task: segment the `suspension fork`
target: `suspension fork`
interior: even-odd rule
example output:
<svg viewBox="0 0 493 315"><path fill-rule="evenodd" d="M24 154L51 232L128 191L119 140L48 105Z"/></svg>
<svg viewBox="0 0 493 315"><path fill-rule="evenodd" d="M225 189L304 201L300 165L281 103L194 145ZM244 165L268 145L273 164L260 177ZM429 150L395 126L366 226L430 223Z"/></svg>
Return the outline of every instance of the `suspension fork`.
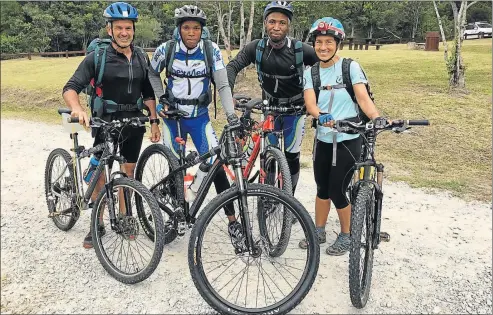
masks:
<svg viewBox="0 0 493 315"><path fill-rule="evenodd" d="M375 189L375 229L373 239L373 249L377 249L379 244L381 240L380 230L381 226L381 219L382 209L383 193L382 189L383 175L384 167L381 163L376 165L377 175L377 189Z"/></svg>
<svg viewBox="0 0 493 315"><path fill-rule="evenodd" d="M179 157L180 165L183 165L185 162L186 150L185 143L185 139L182 138L181 122L181 118L177 118L176 120L177 124L177 135L179 139L181 139L182 140L178 143L180 148L179 153ZM191 223L191 218L189 210L190 210L190 206L188 202L185 199L179 202L182 202L184 219L187 223ZM182 176L184 179L187 173L187 169L186 168L182 170ZM181 187L177 189L185 189Z"/></svg>
<svg viewBox="0 0 493 315"><path fill-rule="evenodd" d="M246 235L246 245L251 251L255 251L254 244L252 229L253 231L253 225L251 224L247 196L247 191L246 184L243 177L241 165L241 161L236 161L238 162L233 163L236 180L237 189L239 196L238 203L239 201L239 213L241 220L243 229Z"/></svg>

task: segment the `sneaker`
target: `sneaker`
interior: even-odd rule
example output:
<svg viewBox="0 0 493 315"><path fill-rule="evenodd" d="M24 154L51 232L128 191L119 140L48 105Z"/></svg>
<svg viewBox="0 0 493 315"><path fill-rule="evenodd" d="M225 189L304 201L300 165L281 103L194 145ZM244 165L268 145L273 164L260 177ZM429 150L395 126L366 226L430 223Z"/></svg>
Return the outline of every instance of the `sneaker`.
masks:
<svg viewBox="0 0 493 315"><path fill-rule="evenodd" d="M326 232L318 232L317 230L318 238L318 243L321 244L326 243ZM304 239L299 242L299 247L303 249L307 249L308 245L308 243L306 239Z"/></svg>
<svg viewBox="0 0 493 315"><path fill-rule="evenodd" d="M86 236L84 239L83 243L83 247L87 249L89 249L93 248L93 244L91 230ZM103 226L99 226L99 231L101 235L101 236L105 235L105 229Z"/></svg>
<svg viewBox="0 0 493 315"><path fill-rule="evenodd" d="M335 242L325 250L328 255L338 256L342 255L349 251L351 242L349 233L345 234L346 233L339 233Z"/></svg>
<svg viewBox="0 0 493 315"><path fill-rule="evenodd" d="M232 221L234 222L229 222L228 227L228 232L230 236L231 240L232 243L235 248L235 250L240 252L246 249L245 242L245 240L243 230L241 223L237 221Z"/></svg>

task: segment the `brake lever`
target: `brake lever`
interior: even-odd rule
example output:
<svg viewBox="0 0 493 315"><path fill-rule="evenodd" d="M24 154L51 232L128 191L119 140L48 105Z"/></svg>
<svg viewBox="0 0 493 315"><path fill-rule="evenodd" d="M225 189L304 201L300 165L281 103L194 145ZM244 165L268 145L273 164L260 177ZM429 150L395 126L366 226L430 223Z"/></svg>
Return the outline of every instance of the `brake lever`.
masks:
<svg viewBox="0 0 493 315"><path fill-rule="evenodd" d="M401 126L403 127L398 127L392 128L392 131L396 133L400 133L409 132L408 130L412 128L408 126Z"/></svg>

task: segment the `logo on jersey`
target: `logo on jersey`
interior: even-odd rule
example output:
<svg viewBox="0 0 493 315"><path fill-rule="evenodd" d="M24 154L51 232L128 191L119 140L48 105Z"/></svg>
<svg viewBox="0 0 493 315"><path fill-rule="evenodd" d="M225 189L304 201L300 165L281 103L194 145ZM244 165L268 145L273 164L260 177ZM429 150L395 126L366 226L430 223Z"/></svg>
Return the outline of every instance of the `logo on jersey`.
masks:
<svg viewBox="0 0 493 315"><path fill-rule="evenodd" d="M343 80L342 79L342 75L338 76L336 79L336 83L341 84L342 84Z"/></svg>
<svg viewBox="0 0 493 315"><path fill-rule="evenodd" d="M296 66L292 65L290 67L291 70L295 69L295 67Z"/></svg>
<svg viewBox="0 0 493 315"><path fill-rule="evenodd" d="M221 60L221 54L220 50L215 50L215 61L217 62Z"/></svg>

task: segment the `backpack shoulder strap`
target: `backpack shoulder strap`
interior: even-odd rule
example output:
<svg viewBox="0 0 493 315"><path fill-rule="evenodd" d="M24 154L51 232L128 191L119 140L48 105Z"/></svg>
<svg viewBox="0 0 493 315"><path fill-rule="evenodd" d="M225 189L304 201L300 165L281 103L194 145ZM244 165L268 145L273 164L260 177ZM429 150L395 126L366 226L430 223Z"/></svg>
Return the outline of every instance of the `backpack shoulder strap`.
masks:
<svg viewBox="0 0 493 315"><path fill-rule="evenodd" d="M147 75L149 60L148 56L144 49L138 46L135 46L134 48L140 65L143 70L144 74L144 79Z"/></svg>
<svg viewBox="0 0 493 315"><path fill-rule="evenodd" d="M102 80L104 72L105 65L108 46L109 45L104 45L104 47L100 47L100 46L96 47L94 55L95 69L95 76L97 73L97 78L95 82L95 86L99 86L102 84ZM99 66L99 70L98 72L98 68Z"/></svg>
<svg viewBox="0 0 493 315"><path fill-rule="evenodd" d="M211 78L211 81L213 81L212 77L214 61L213 59L214 55L213 44L212 46L212 41L208 39L204 39L206 40L203 40L204 46L205 61L206 67L206 71L207 75Z"/></svg>
<svg viewBox="0 0 493 315"><path fill-rule="evenodd" d="M166 73L166 77L167 77L171 76L172 70L172 65L174 60L175 54L176 44L176 40L172 39L167 42L167 54L165 60Z"/></svg>
<svg viewBox="0 0 493 315"><path fill-rule="evenodd" d="M213 86L213 91L214 113L215 111L214 117L216 120L217 116L217 108L216 91L216 87L215 82L213 76L214 54L214 50L213 48L212 41L208 39L203 39L204 47L205 60L206 72L208 78L209 76L211 82Z"/></svg>
<svg viewBox="0 0 493 315"><path fill-rule="evenodd" d="M319 62L317 62L311 67L311 71L312 83L315 93L316 97L316 101L318 104L318 100L320 92L321 82L320 75Z"/></svg>
<svg viewBox="0 0 493 315"><path fill-rule="evenodd" d="M350 73L350 65L353 60L350 58L344 58L342 64L342 74L343 84L345 84L345 87L352 100L356 103L357 102L355 96Z"/></svg>
<svg viewBox="0 0 493 315"><path fill-rule="evenodd" d="M265 38L258 40L258 42L256 48L256 61L255 63L259 81L262 82L261 67L261 65L263 53L264 52L267 39Z"/></svg>
<svg viewBox="0 0 493 315"><path fill-rule="evenodd" d="M301 41L294 39L293 38L294 43L295 63L295 64L298 74L300 80L300 84L302 84L303 80L303 73L304 69L303 58L303 45Z"/></svg>

